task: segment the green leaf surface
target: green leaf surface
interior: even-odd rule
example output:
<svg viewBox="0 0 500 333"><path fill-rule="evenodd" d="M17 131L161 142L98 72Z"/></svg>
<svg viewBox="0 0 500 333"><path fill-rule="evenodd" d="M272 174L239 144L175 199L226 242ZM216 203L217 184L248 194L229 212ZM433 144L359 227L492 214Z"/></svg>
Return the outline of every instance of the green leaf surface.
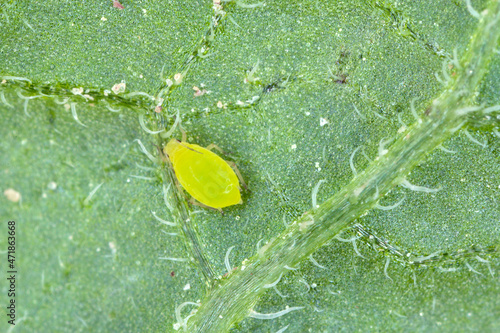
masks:
<svg viewBox="0 0 500 333"><path fill-rule="evenodd" d="M0 5L0 190L6 194L0 197L2 269L1 305L8 305L7 262L7 221L16 220L16 326L9 325L5 316L0 323L0 330L18 332L161 332L182 331L174 310L185 302L201 303L200 311L186 323L205 322L207 328L198 331L213 331L217 320L203 314L212 296L221 294L230 301L210 310L224 314L220 321L232 323L231 332L276 332L288 326L285 332L380 331L500 331L500 241L500 139L498 110L470 117L467 124L441 144L444 150L425 151L426 157L418 159L406 179L412 184L441 191L426 194L395 185L374 198L373 205L359 212L339 236L322 243L298 241L295 251L314 252L312 259L300 260L295 270L287 270L273 289L275 269L254 279L257 288L246 296L228 288L256 266L279 254L274 245L310 214L333 213L330 201L372 170L384 171L380 142L393 138L386 146L390 156L420 123L412 114L411 101L424 124L431 124L436 112L431 102L447 94L458 96L455 83L467 77L461 70L479 60L473 42L500 28L498 22L485 29L482 23L495 7L494 1L473 1L472 6L485 17L481 21L470 15L465 1L309 1L223 2L221 8L209 1L122 1L123 9L113 8L113 2L8 1ZM228 153L223 157L236 163L250 189L243 192L243 204L226 208L223 213L188 204L174 183L171 171L158 151L171 137L166 135L179 113L188 141L204 146L214 143ZM477 69L486 73L477 87L471 85L460 105L491 107L500 103L500 58L496 55ZM288 308L303 307L272 320L249 318L250 312L275 313ZM197 307L190 304L180 311L184 319ZM375 205L389 206L403 202L392 210L369 209ZM125 82L126 90L117 94L111 88ZM155 157L149 160L136 139ZM148 134L143 127L153 131L167 129L160 134ZM311 211L313 196L321 207ZM18 202L8 195L17 192L22 196ZM234 271L227 276L226 257ZM244 300L254 295L257 303ZM178 128L172 136L182 138ZM178 224L171 227L160 220Z"/></svg>

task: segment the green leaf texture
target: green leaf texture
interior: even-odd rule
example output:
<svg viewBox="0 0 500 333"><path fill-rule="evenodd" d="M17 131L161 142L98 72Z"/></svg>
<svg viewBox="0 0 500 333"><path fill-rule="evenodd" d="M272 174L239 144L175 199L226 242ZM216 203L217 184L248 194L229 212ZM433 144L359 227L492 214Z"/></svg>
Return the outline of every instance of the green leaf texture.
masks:
<svg viewBox="0 0 500 333"><path fill-rule="evenodd" d="M0 330L12 332L251 332L500 331L500 115L495 107L500 103L500 59L494 47L499 29L497 1L261 1L120 1L124 9L115 8L112 1L47 1L5 1L0 6L0 191L2 271L1 304L7 306L7 221L16 220L16 326L9 325L4 314ZM223 213L187 204L160 149L172 137L181 138L179 119L188 141L204 146L214 143L227 152L223 158L236 162L250 190L243 190L243 204L226 208ZM307 216L333 216L335 196L347 192L371 170L389 170L388 159L427 123L430 128L443 109L454 111L475 107L471 114L451 122L457 130L425 140L443 149L418 147L421 157L406 161L412 169L394 171L395 180L385 189L376 187L368 203L349 201L357 210L333 236L300 241L309 228ZM288 259L296 266L270 268L266 274L250 277L253 267L268 264L278 256L277 244L289 234L297 235ZM270 314L293 310L274 319L252 319L252 313ZM252 277L256 288L246 292L237 280ZM404 178L422 191L397 186ZM456 106L434 102L456 96ZM18 202L8 195L13 191L21 196ZM322 225L336 224L327 218Z"/></svg>

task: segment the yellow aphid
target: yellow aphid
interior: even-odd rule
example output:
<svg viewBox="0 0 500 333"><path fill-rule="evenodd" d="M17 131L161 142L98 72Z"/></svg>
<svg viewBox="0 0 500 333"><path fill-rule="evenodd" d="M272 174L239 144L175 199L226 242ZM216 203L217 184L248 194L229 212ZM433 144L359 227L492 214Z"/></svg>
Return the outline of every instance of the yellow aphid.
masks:
<svg viewBox="0 0 500 333"><path fill-rule="evenodd" d="M175 139L171 139L165 147L164 151L171 163L178 181L189 194L200 203L211 208L218 209L233 205L242 203L238 178L229 164L220 157L209 150L211 146L204 148L198 145L189 143Z"/></svg>

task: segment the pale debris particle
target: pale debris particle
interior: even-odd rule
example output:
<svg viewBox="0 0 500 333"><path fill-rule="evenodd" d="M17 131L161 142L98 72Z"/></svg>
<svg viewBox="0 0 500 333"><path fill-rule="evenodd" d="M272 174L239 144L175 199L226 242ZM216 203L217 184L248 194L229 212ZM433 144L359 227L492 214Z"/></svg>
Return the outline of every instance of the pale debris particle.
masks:
<svg viewBox="0 0 500 333"><path fill-rule="evenodd" d="M84 90L83 87L79 87L81 88L74 88L71 90L74 95L79 95L83 94Z"/></svg>
<svg viewBox="0 0 500 333"><path fill-rule="evenodd" d="M113 242L109 242L108 245L112 253L112 255L115 255L117 250L116 248L116 244Z"/></svg>
<svg viewBox="0 0 500 333"><path fill-rule="evenodd" d="M155 100L157 106L161 106L163 104L164 100L164 98L158 97L156 97Z"/></svg>
<svg viewBox="0 0 500 333"><path fill-rule="evenodd" d="M9 201L17 203L18 202L21 200L21 194L17 191L11 188L4 190L4 194L5 196Z"/></svg>
<svg viewBox="0 0 500 333"><path fill-rule="evenodd" d="M112 91L116 94L123 93L126 89L126 84L123 80L121 83L116 84L112 87Z"/></svg>
<svg viewBox="0 0 500 333"><path fill-rule="evenodd" d="M183 290L186 291L190 289L191 288L189 283L187 284L183 287Z"/></svg>
<svg viewBox="0 0 500 333"><path fill-rule="evenodd" d="M299 223L300 231L304 231L306 229L311 225L314 224L314 218L313 220L312 216L310 220Z"/></svg>
<svg viewBox="0 0 500 333"><path fill-rule="evenodd" d="M49 183L47 187L51 190L56 190L57 188L57 183L53 181L49 182Z"/></svg>
<svg viewBox="0 0 500 333"><path fill-rule="evenodd" d="M119 1L115 0L113 2L113 7L121 10L125 8L124 7Z"/></svg>
<svg viewBox="0 0 500 333"><path fill-rule="evenodd" d="M101 21L107 21L107 18L103 16L102 18L101 16Z"/></svg>
<svg viewBox="0 0 500 333"><path fill-rule="evenodd" d="M174 76L174 84L177 85L181 84L184 76L182 73L176 73Z"/></svg>
<svg viewBox="0 0 500 333"><path fill-rule="evenodd" d="M296 144L292 144L291 147L292 151L293 150L297 149L297 145Z"/></svg>
<svg viewBox="0 0 500 333"><path fill-rule="evenodd" d="M209 92L205 89L201 89L196 86L193 86L193 90L195 91L194 93L194 97L202 96L203 95Z"/></svg>
<svg viewBox="0 0 500 333"><path fill-rule="evenodd" d="M324 118L320 118L320 126L323 126L329 123L328 119Z"/></svg>

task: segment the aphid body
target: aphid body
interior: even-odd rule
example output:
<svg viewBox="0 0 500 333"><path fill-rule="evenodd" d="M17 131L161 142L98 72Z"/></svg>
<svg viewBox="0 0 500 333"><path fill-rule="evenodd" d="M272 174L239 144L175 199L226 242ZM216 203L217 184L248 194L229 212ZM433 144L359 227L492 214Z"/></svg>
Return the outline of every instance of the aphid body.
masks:
<svg viewBox="0 0 500 333"><path fill-rule="evenodd" d="M209 150L198 145L189 143L175 139L171 139L165 147L164 151L171 163L178 181L187 192L195 199L203 205L220 210L222 208L233 205L242 203L238 178L229 164L220 157Z"/></svg>

